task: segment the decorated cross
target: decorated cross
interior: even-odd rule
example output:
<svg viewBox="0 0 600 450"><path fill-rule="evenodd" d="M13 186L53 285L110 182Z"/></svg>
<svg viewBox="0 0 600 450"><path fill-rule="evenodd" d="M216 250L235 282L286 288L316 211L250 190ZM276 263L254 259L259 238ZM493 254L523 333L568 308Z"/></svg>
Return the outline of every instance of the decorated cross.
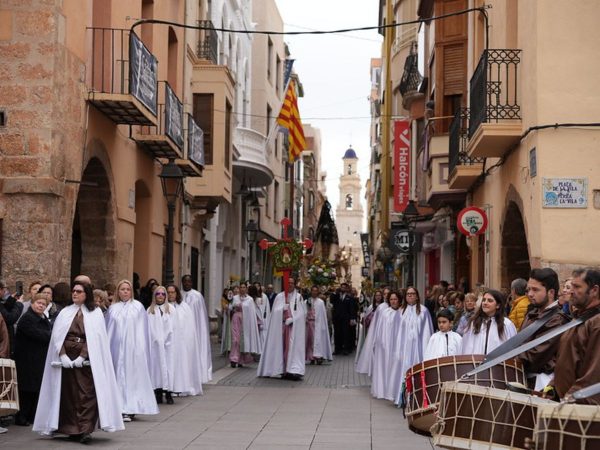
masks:
<svg viewBox="0 0 600 450"><path fill-rule="evenodd" d="M267 250L272 257L273 261L273 266L276 271L283 273L283 288L285 293L286 303L289 303L288 296L289 278L293 270L297 270L300 266L304 249L309 249L313 246L313 242L309 239L299 242L294 240L288 236L288 229L291 224L290 218L284 217L280 222L283 228L283 237L275 242L270 242L266 239L262 239L259 243L259 247L263 250Z"/></svg>

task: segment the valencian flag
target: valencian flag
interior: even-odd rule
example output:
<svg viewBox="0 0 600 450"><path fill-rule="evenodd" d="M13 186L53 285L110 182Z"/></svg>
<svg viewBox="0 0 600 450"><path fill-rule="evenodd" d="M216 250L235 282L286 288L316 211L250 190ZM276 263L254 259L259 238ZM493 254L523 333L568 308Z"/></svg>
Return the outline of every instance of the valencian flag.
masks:
<svg viewBox="0 0 600 450"><path fill-rule="evenodd" d="M289 149L289 162L293 162L298 159L301 153L306 147L304 134L298 108L296 90L294 81L290 81L281 110L277 119L277 123L282 127L286 129L288 133Z"/></svg>

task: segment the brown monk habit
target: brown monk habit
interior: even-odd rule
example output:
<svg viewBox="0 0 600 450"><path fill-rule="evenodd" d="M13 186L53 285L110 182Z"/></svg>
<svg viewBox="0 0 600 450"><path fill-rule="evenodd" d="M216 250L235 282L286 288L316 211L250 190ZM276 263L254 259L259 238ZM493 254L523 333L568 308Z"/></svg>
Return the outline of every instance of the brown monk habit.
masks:
<svg viewBox="0 0 600 450"><path fill-rule="evenodd" d="M565 332L561 337L556 363L554 379L552 383L561 399L566 395L599 382L600 378L600 335L600 314L596 314L585 322ZM594 404L600 403L600 395L586 399L584 402ZM590 310L582 311L574 315L580 315L585 312L600 308L596 307Z"/></svg>
<svg viewBox="0 0 600 450"><path fill-rule="evenodd" d="M98 421L98 408L91 366L85 366L81 368L62 369L61 394L58 432L70 435L75 435L94 432ZM75 360L78 356L88 359L88 352L82 311L79 309L66 336L61 350L60 355L66 354L71 360Z"/></svg>

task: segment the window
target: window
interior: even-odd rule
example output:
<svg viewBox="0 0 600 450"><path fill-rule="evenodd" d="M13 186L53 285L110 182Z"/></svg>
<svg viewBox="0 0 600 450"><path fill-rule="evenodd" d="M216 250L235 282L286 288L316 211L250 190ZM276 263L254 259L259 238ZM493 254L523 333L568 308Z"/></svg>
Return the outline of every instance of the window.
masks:
<svg viewBox="0 0 600 450"><path fill-rule="evenodd" d="M270 201L272 193L273 186L269 185L266 190L265 207L265 213L267 217L271 217L270 205Z"/></svg>
<svg viewBox="0 0 600 450"><path fill-rule="evenodd" d="M204 140L205 162L206 165L213 165L213 107L214 101L213 94L193 94L193 116L197 124L204 131Z"/></svg>
<svg viewBox="0 0 600 450"><path fill-rule="evenodd" d="M273 43L270 37L268 39L267 60L267 78L270 82L271 80L271 72L273 52Z"/></svg>
<svg viewBox="0 0 600 450"><path fill-rule="evenodd" d="M268 137L270 134L272 110L272 108L267 103L266 114L266 136Z"/></svg>
<svg viewBox="0 0 600 450"><path fill-rule="evenodd" d="M276 63L276 72L275 76L276 80L276 92L278 93L280 92L281 84L281 60L277 54Z"/></svg>
<svg viewBox="0 0 600 450"><path fill-rule="evenodd" d="M350 175L352 175L352 164L348 164L347 174Z"/></svg>
<svg viewBox="0 0 600 450"><path fill-rule="evenodd" d="M309 210L313 210L315 206L315 196L313 191L310 191L309 194L309 200L308 202Z"/></svg>
<svg viewBox="0 0 600 450"><path fill-rule="evenodd" d="M278 215L279 195L279 184L276 180L274 183L273 196L273 219L276 223L278 220Z"/></svg>
<svg viewBox="0 0 600 450"><path fill-rule="evenodd" d="M353 199L352 194L347 194L345 198L345 206L348 210L353 208Z"/></svg>
<svg viewBox="0 0 600 450"><path fill-rule="evenodd" d="M224 146L225 156L224 161L226 170L230 170L230 165L231 143L231 129L232 111L232 107L231 105L227 100L226 105L225 130L225 148Z"/></svg>

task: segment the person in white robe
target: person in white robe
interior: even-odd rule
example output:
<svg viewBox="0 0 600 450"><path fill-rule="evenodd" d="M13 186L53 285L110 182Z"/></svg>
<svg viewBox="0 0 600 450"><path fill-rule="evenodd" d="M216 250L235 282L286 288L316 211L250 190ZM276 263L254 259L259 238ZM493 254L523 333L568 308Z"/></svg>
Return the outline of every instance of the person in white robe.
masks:
<svg viewBox="0 0 600 450"><path fill-rule="evenodd" d="M230 289L225 289L222 296L221 301L221 312L222 316L221 333L221 355L226 356L228 355L231 349L231 325L230 308L234 295L233 291Z"/></svg>
<svg viewBox="0 0 600 450"><path fill-rule="evenodd" d="M376 290L373 296L371 304L367 307L361 315L359 323L359 334L356 354L355 359L355 368L357 368L367 337L369 328L375 315L377 309L380 304L384 303L382 291Z"/></svg>
<svg viewBox="0 0 600 450"><path fill-rule="evenodd" d="M460 354L470 354L485 355L493 350L517 333L516 327L505 315L505 297L501 292L494 290L488 290L483 295L481 305L470 321L467 330L463 336Z"/></svg>
<svg viewBox="0 0 600 450"><path fill-rule="evenodd" d="M212 380L212 361L211 350L210 329L209 322L205 300L202 294L198 291L192 288L193 282L191 275L186 275L182 277L182 292L183 301L190 306L193 312L196 323L197 335L199 342L199 356L202 369L202 377L201 382L206 383Z"/></svg>
<svg viewBox="0 0 600 450"><path fill-rule="evenodd" d="M198 356L200 352L199 346L201 341L198 337L198 331L194 313L191 307L183 301L181 292L176 285L168 285L166 289L169 306L173 311L170 316L173 323L173 345L169 357L169 370L172 375L170 391L175 392L179 395L198 395L202 394L203 365Z"/></svg>
<svg viewBox="0 0 600 450"><path fill-rule="evenodd" d="M256 287L256 294L253 296L249 289L249 294L254 297L255 304L259 322L259 333L261 341L261 347L263 346L266 338L266 333L268 328L268 324L271 310L267 295L261 291L260 283L254 283L254 287Z"/></svg>
<svg viewBox="0 0 600 450"><path fill-rule="evenodd" d="M117 284L115 302L110 307L106 315L106 323L109 342L123 410L123 421L130 422L136 414L153 415L159 412L150 377L149 353L148 348L148 317L142 304L133 298L132 284L127 280L122 280Z"/></svg>
<svg viewBox="0 0 600 450"><path fill-rule="evenodd" d="M371 381L371 393L373 397L390 400L394 400L395 392L391 387L395 380L392 379L392 373L398 373L401 362L395 350L396 342L395 337L399 329L401 320L400 309L401 302L398 293L394 292L388 295L389 307L380 309L381 318L380 316L374 328L375 333L375 340L373 354Z"/></svg>
<svg viewBox="0 0 600 450"><path fill-rule="evenodd" d="M121 401L117 386L103 315L100 308L95 308L92 287L75 282L72 287L73 304L62 309L54 324L46 360L38 405L33 427L33 431L46 435L51 435L55 432L62 432L77 438L83 443L89 442L92 433L98 426L104 431L113 432L125 429L121 414Z"/></svg>
<svg viewBox="0 0 600 450"><path fill-rule="evenodd" d="M239 295L234 296L231 307L233 312L231 320L231 350L229 356L231 367L241 367L254 361L254 355L259 355L262 351L262 341L259 332L259 324L262 325L256 305L254 297L258 296L258 291L254 286L250 286L251 295L248 295L246 284L241 284Z"/></svg>
<svg viewBox="0 0 600 450"><path fill-rule="evenodd" d="M268 327L265 343L257 371L257 377L279 377L299 381L305 372L305 348L306 308L305 303L295 286L295 279L290 278L287 295L283 292L279 293L274 300Z"/></svg>
<svg viewBox="0 0 600 450"><path fill-rule="evenodd" d="M307 342L306 355L306 360L313 364L322 364L325 360L329 361L333 360L327 317L327 312L325 303L320 297L319 287L315 285L311 287L311 293L306 303L307 309L306 342Z"/></svg>
<svg viewBox="0 0 600 450"><path fill-rule="evenodd" d="M462 337L457 333L452 331L454 320L454 316L452 312L446 308L437 313L437 317L438 331L431 336L424 353L424 360L434 359L449 356L458 355L461 349Z"/></svg>
<svg viewBox="0 0 600 450"><path fill-rule="evenodd" d="M173 324L172 315L173 309L169 305L166 299L167 293L165 286L159 286L154 289L151 303L147 311L148 317L149 345L149 353L150 375L155 394L156 400L158 404L163 404L163 395L166 394L166 399L168 404L174 403L170 390L172 383L172 370L169 366L170 355L172 350L173 340Z"/></svg>
<svg viewBox="0 0 600 450"><path fill-rule="evenodd" d="M368 330L366 335L364 344L363 344L355 364L355 371L358 373L362 373L371 376L372 374L373 361L375 344L376 340L378 323L381 319L384 310L386 310L389 306L387 302L382 300L382 301L376 308L372 314Z"/></svg>
<svg viewBox="0 0 600 450"><path fill-rule="evenodd" d="M401 309L401 327L396 336L396 349L398 356L402 362L399 372L394 380L399 385L394 387L396 391L395 403L401 405L403 400L406 372L416 364L423 361L424 351L433 332L432 320L428 309L423 305L421 305L420 297L417 289L411 286L406 289L405 296Z"/></svg>

